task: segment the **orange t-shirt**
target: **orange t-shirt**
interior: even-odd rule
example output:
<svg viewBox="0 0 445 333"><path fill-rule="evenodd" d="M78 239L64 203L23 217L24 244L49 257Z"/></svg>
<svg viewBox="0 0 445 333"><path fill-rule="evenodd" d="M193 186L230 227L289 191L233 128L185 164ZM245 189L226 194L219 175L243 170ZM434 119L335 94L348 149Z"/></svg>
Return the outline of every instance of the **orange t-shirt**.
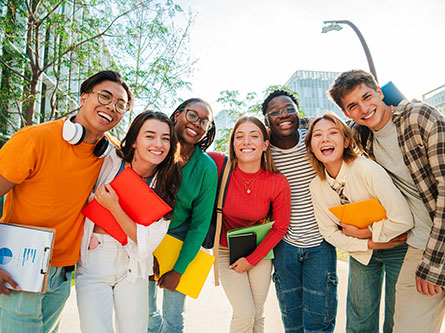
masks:
<svg viewBox="0 0 445 333"><path fill-rule="evenodd" d="M74 265L78 259L83 226L84 217L80 212L84 206L95 183L103 161L93 155L94 144L82 143L76 146L70 144L62 139L63 119L34 126L26 127L15 133L0 151L0 175L16 185L7 193L4 205L4 211L0 222L55 228L56 234L51 266L65 266Z"/></svg>

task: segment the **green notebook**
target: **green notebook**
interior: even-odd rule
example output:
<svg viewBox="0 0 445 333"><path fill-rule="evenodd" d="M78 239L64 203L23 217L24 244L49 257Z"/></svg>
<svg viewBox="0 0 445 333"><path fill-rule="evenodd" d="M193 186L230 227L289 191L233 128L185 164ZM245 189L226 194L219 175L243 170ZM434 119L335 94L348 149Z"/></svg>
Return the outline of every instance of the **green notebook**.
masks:
<svg viewBox="0 0 445 333"><path fill-rule="evenodd" d="M247 233L251 232L255 232L257 236L257 245L259 245L263 240L266 236L270 230L274 222L275 221L273 221L266 223L252 226L239 228L237 229L233 229L227 232L227 242L229 243L229 241L228 237L231 235L235 235ZM273 250L272 250L262 259L273 259L274 255Z"/></svg>

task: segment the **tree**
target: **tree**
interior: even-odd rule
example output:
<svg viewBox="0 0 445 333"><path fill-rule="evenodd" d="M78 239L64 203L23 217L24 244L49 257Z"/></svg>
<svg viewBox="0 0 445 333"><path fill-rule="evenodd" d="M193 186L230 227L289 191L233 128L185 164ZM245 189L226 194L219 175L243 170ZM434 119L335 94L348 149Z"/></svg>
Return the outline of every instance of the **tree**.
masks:
<svg viewBox="0 0 445 333"><path fill-rule="evenodd" d="M193 13L184 13L181 7L171 0L167 0L164 4L158 3L149 3L130 13L117 25L113 27L110 40L111 45L121 51L116 53L115 59L125 76L137 98L142 109L160 109L165 106L171 106L176 104L176 93L178 89L190 87L190 83L184 79L192 72L193 65L197 62L188 56L187 47L189 39L189 29L193 22ZM118 7L122 11L136 4L137 0L123 0Z"/></svg>
<svg viewBox="0 0 445 333"><path fill-rule="evenodd" d="M223 105L225 110L228 112L229 117L234 124L242 115L250 115L255 116L262 120L264 119L262 111L262 105L263 99L259 99L256 93L252 92L246 94L245 98L241 98L238 90L225 90L220 92L220 97L216 100ZM231 130L231 128L223 128L221 129L217 128L217 138L215 141L215 150L221 152L228 153L228 147ZM286 86L275 85L267 87L264 93L264 97L275 90L279 89L288 91L298 97L298 93L294 92ZM303 110L299 110L300 115L304 116Z"/></svg>
<svg viewBox="0 0 445 333"><path fill-rule="evenodd" d="M63 113L63 109L72 110L75 103L72 96L78 93L79 82L90 74L110 65L112 60L103 38L117 20L151 1L140 1L126 11L110 15L108 0L99 0L88 2L81 0L0 0L0 5L6 8L6 13L0 20L0 28L2 32L2 55L0 59L1 71L0 107L3 120L11 125L14 132L19 127L33 124L37 112L41 121L53 119L57 112ZM45 100L49 96L52 111L45 115ZM13 125L10 119L15 114L19 119L19 125ZM41 110L36 110L36 100L41 97ZM62 79L66 84L63 91L59 89ZM48 86L52 87L52 94L49 94Z"/></svg>

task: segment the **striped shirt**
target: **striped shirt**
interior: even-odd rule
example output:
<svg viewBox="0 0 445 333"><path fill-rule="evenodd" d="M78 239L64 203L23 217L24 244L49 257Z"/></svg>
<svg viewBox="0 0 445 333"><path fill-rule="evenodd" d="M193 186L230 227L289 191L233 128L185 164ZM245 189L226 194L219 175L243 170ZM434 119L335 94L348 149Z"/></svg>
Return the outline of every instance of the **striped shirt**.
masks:
<svg viewBox="0 0 445 333"><path fill-rule="evenodd" d="M310 183L316 174L309 161L306 156L306 150L304 142L307 130L299 128L300 140L293 148L287 149L282 149L275 146L271 145L271 149L273 160L278 169L287 179L289 183L291 191L291 216L288 230L283 240L292 245L305 248L314 247L320 245L323 239L319 231L315 217L311 199L309 187Z"/></svg>

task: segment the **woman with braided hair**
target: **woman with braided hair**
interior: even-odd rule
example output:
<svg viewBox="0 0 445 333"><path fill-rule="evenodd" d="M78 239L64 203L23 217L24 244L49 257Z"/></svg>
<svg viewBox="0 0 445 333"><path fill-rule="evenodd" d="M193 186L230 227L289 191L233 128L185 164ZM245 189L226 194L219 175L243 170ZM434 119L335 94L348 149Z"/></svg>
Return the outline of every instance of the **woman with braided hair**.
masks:
<svg viewBox="0 0 445 333"><path fill-rule="evenodd" d="M193 98L185 101L178 106L171 116L180 144L181 162L183 178L177 197L176 206L169 227L168 233L184 242L179 256L172 270L162 275L156 285L164 290L162 316L156 305L156 299L157 289L154 282L150 282L149 291L149 327L148 332L182 332L184 327L184 309L185 295L177 291L176 287L191 261L195 258L208 231L214 205L217 185L217 169L215 164L209 156L203 152L213 143L215 132L215 127L212 109L208 103L198 98Z"/></svg>

